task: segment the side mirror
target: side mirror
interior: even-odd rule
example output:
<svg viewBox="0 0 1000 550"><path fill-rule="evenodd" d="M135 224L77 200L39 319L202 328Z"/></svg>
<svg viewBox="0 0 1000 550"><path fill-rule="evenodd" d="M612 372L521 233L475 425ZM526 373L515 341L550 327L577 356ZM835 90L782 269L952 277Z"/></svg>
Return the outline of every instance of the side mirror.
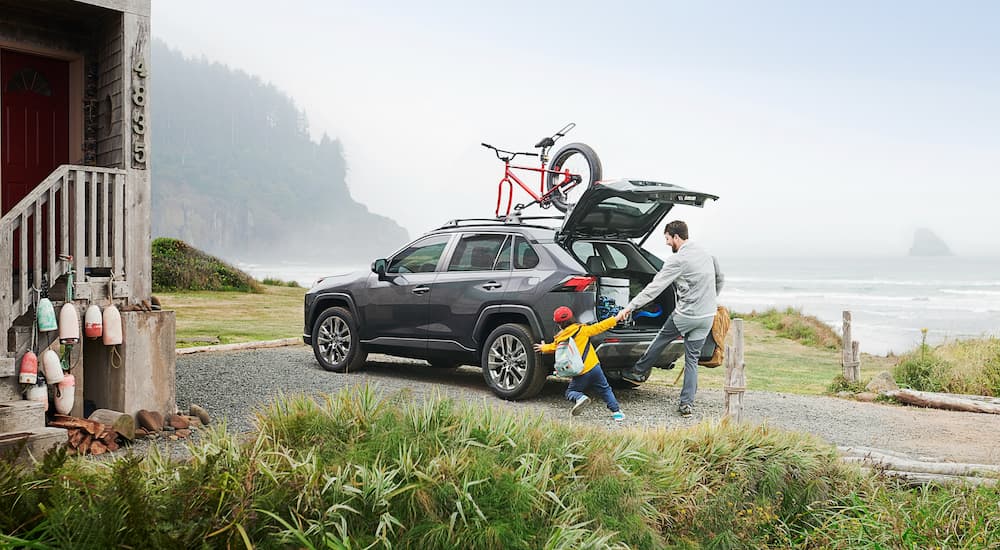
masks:
<svg viewBox="0 0 1000 550"><path fill-rule="evenodd" d="M373 262L371 266L371 270L378 275L380 280L383 280L384 278L387 267L387 259L378 259Z"/></svg>

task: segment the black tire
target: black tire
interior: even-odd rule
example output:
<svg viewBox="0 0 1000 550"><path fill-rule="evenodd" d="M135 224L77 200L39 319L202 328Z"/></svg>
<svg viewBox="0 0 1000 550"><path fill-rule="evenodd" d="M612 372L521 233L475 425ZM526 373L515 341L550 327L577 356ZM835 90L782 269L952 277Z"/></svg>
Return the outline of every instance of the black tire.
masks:
<svg viewBox="0 0 1000 550"><path fill-rule="evenodd" d="M364 367L367 354L359 340L360 335L358 327L350 311L341 307L329 307L321 313L314 324L312 330L312 347L316 358L321 367L328 371L342 373L357 371Z"/></svg>
<svg viewBox="0 0 1000 550"><path fill-rule="evenodd" d="M566 162L576 157L583 157L589 168L589 175L584 176L584 180L569 190L566 195L557 190L551 197L549 202L562 212L566 212L576 201L575 197L579 197L582 192L603 178L601 162L595 151L588 145L581 143L572 143L563 147L552 156L549 168L553 170L560 170ZM558 174L548 173L545 178L546 186L546 192L550 191L560 183L561 178Z"/></svg>
<svg viewBox="0 0 1000 550"><path fill-rule="evenodd" d="M503 399L514 400L528 399L538 394L543 387L550 370L546 367L539 354L533 351L534 339L527 325L508 323L495 328L486 339L481 352L481 362L484 379L494 393Z"/></svg>

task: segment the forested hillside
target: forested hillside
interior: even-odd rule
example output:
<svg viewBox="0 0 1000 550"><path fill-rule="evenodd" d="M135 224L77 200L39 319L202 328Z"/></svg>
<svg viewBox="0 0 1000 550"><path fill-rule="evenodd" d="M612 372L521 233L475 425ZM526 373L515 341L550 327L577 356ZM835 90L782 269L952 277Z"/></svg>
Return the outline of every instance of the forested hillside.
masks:
<svg viewBox="0 0 1000 550"><path fill-rule="evenodd" d="M307 119L288 96L258 78L210 61L185 58L158 40L152 46L153 235L178 238L209 253L236 260L261 261L309 259L331 264L370 260L407 241L406 231L388 218L374 214L352 199L345 180L348 169L340 141L324 136L318 144L309 138Z"/></svg>

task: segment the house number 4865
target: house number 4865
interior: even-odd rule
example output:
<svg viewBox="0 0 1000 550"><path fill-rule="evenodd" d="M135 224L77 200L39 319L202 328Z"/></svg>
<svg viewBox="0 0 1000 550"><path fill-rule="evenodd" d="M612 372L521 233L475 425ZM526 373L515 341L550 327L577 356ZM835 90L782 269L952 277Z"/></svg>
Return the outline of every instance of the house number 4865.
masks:
<svg viewBox="0 0 1000 550"><path fill-rule="evenodd" d="M132 92L132 100L133 106L131 119L133 135L133 168L144 168L147 153L146 146L146 122L145 117L146 93L145 81L148 73L144 62L141 58L136 60L133 69L135 76Z"/></svg>

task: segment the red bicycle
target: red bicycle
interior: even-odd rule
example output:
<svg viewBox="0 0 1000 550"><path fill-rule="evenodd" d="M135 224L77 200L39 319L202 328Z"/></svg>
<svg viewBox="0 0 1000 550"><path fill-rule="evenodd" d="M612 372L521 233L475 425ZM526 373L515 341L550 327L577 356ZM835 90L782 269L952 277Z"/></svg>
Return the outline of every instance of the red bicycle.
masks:
<svg viewBox="0 0 1000 550"><path fill-rule="evenodd" d="M582 143L570 143L553 154L550 168L546 168L549 159L548 152L558 139L575 127L575 123L570 123L551 136L542 138L534 147L541 149L540 153L516 152L502 150L486 143L481 145L495 151L497 158L505 162L505 173L499 183L495 215L500 218L503 186L507 183L508 193L504 217L509 216L512 208L513 186L515 182L534 199L531 203L514 205L513 210L518 211L538 203L543 209L552 206L565 213L576 201L571 193L581 182L586 182L585 189L602 178L602 168L599 158L592 148ZM511 170L522 170L540 173L540 190L537 195ZM540 167L519 166L510 164L518 156L539 157Z"/></svg>

